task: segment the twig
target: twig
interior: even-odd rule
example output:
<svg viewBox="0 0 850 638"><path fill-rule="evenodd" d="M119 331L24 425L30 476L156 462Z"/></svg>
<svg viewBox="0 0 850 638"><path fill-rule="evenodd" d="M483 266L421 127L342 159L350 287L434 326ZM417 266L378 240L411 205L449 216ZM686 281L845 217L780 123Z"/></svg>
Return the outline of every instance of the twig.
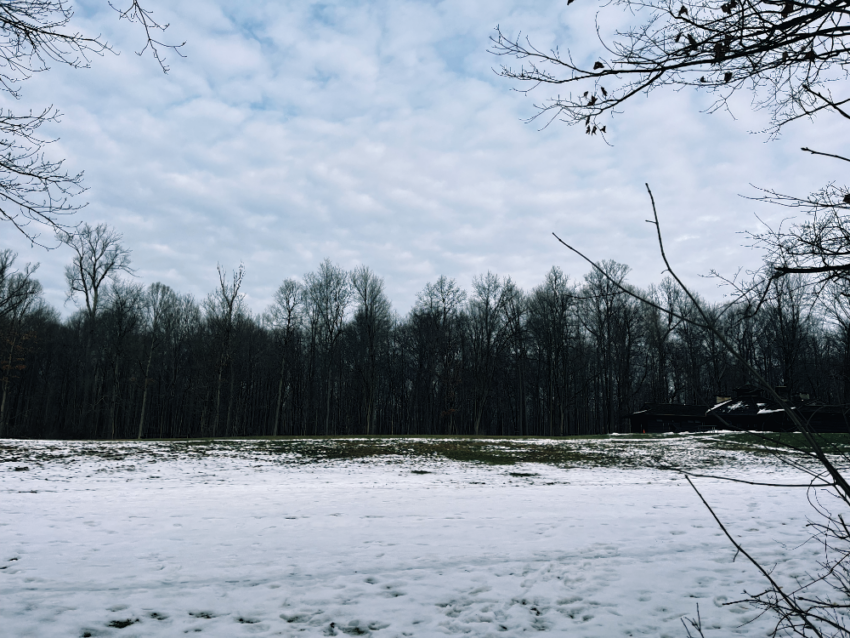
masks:
<svg viewBox="0 0 850 638"><path fill-rule="evenodd" d="M766 569L751 555L742 546L731 534L705 499L701 493L692 482L690 477L685 476L686 479L698 496L732 545L736 548L737 552L745 556L750 562L763 576L770 584L776 594L781 597L791 611L802 620L803 624L817 636L822 637L822 632L808 620L806 612L789 596L785 592L781 586L776 582L770 572Z"/></svg>

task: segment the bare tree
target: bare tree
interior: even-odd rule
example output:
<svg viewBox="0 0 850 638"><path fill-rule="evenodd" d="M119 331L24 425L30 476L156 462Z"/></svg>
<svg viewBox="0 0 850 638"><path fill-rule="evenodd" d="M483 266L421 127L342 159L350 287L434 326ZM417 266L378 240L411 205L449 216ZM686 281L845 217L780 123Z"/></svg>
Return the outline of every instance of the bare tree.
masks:
<svg viewBox="0 0 850 638"><path fill-rule="evenodd" d="M145 328L149 341L147 357L144 367L143 390L138 427L137 439L142 438L145 419L149 387L151 382L150 371L154 354L164 341L167 329L174 324L174 315L177 311L179 300L175 292L168 286L157 282L149 286L143 301L143 308Z"/></svg>
<svg viewBox="0 0 850 638"><path fill-rule="evenodd" d="M505 291L503 282L493 273L489 272L485 275L473 277L473 295L468 304L468 318L469 340L473 371L473 434L479 435L482 417L490 390L499 354L506 343L508 328L505 318Z"/></svg>
<svg viewBox="0 0 850 638"><path fill-rule="evenodd" d="M77 301L78 295L82 295L82 304L89 322L93 324L96 320L101 300L101 291L105 281L117 279L122 272L129 274L134 273L130 267L130 250L121 245L122 235L103 223L93 227L86 223L74 232L59 231L56 236L61 242L71 248L74 253L72 263L64 269L68 290L68 298Z"/></svg>
<svg viewBox="0 0 850 638"><path fill-rule="evenodd" d="M516 395L516 413L515 422L516 434L525 435L526 419L525 367L528 352L527 333L528 300L526 294L508 276L503 283L503 313L507 331L507 349L514 362L514 368Z"/></svg>
<svg viewBox="0 0 850 638"><path fill-rule="evenodd" d="M813 300L807 285L800 275L791 275L777 280L771 288L763 310L765 322L764 336L770 340L777 370L777 379L781 380L781 384L792 389L797 388L803 355L811 336L813 328L812 312L813 308Z"/></svg>
<svg viewBox="0 0 850 638"><path fill-rule="evenodd" d="M792 576L790 584L781 584L779 575L752 556L720 519L693 483L690 476L686 477L729 541L763 576L767 585L761 592L747 594L746 602L772 613L778 620L771 635L779 635L785 632L800 636L833 637L848 637L850 633L845 614L850 593L850 532L845 517L850 501L850 484L843 470L827 452L808 421L803 418L759 371L717 327L716 318L702 306L698 299L672 269L665 252L661 229L653 196L647 185L653 209L653 224L657 232L659 249L667 271L696 310L697 317L687 317L673 309L664 307L612 276L604 264L595 262L559 238L562 244L588 262L597 274L623 293L644 304L672 314L682 321L688 321L712 333L728 353L738 360L764 392L783 409L787 417L802 436L805 446L787 446L798 458L780 453L780 458L795 468L808 474L811 480L810 490L825 490L834 497L833 505L844 511L836 512L816 495L810 499L820 519L809 523L814 539L823 546L823 554L806 577ZM800 462L801 458L817 464L814 469ZM818 588L826 584L826 594Z"/></svg>
<svg viewBox="0 0 850 638"><path fill-rule="evenodd" d="M671 384L671 378L676 376L672 374L674 345L673 339L680 324L670 313L662 313L653 307L644 307L644 316L647 344L647 355L652 359L645 364L654 401L661 403L668 403L678 395L680 389ZM651 286L647 293L650 298L658 299L660 304L670 308L679 306L679 290L669 278L665 278L658 287Z"/></svg>
<svg viewBox="0 0 850 638"><path fill-rule="evenodd" d="M630 267L611 260L600 262L601 271L595 269L585 276L582 303L585 309L580 315L585 329L592 335L599 366L598 399L602 407L600 433L609 433L618 431L622 419L629 411L633 383L640 381L635 378L634 359L637 337L636 333L639 316L632 298L621 290Z"/></svg>
<svg viewBox="0 0 850 638"><path fill-rule="evenodd" d="M108 438L115 439L117 414L120 408L123 363L131 336L136 332L143 319L144 307L146 303L144 287L140 284L112 280L107 290L107 307L104 316L104 336L106 351L107 371L111 373L112 383L111 395L108 401Z"/></svg>
<svg viewBox="0 0 850 638"><path fill-rule="evenodd" d="M529 311L528 326L537 346L537 358L543 369L543 393L549 433L554 435L557 421L560 430L566 426L570 371L576 365L572 360L576 349L577 313L576 286L570 283L569 278L559 267L551 267L543 283L532 291L529 300ZM591 388L585 387L585 393L589 393Z"/></svg>
<svg viewBox="0 0 850 638"><path fill-rule="evenodd" d="M290 279L284 281L275 293L274 301L266 313L266 320L276 335L280 351L280 370L276 405L272 431L273 436L277 436L279 432L280 417L285 393L285 382L288 377L287 356L289 348L302 320L301 316L303 288L295 279Z"/></svg>
<svg viewBox="0 0 850 638"><path fill-rule="evenodd" d="M429 396L432 385L436 386L434 392L441 417L448 417L449 424L448 433L456 433L454 416L457 411L458 399L456 391L457 382L456 375L459 364L459 350L456 343L459 337L458 317L467 298L467 293L459 287L454 279L441 275L434 284L429 282L417 296L414 314L419 317L427 328L429 341L425 346L430 350L435 360L433 365L428 366L427 375L436 377L427 381Z"/></svg>
<svg viewBox="0 0 850 638"><path fill-rule="evenodd" d="M169 312L165 316L168 320L164 326L164 344L163 348L164 360L165 400L172 406L167 415L160 414L159 437L163 436L166 420L171 421L173 432L182 434L181 423L192 406L185 406L185 397L179 397L180 386L188 394L191 387L201 384L184 383L193 369L193 347L204 333L201 310L192 295L178 295L173 313ZM203 416L200 421L203 428L205 421ZM186 424L187 433L191 424Z"/></svg>
<svg viewBox="0 0 850 638"><path fill-rule="evenodd" d="M19 255L10 249L0 250L0 318L17 312L19 305L30 299L33 282L32 277L38 267L38 264L26 264L22 271L14 270L14 263Z"/></svg>
<svg viewBox="0 0 850 638"><path fill-rule="evenodd" d="M45 151L53 140L41 136L39 129L46 124L59 122L61 113L51 105L22 115L8 108L0 108L0 221L7 221L33 242L37 242L40 228L60 231L68 228L65 218L79 210L84 204L72 203L73 198L83 192L82 173L70 173L63 167L63 160L50 159ZM0 4L0 93L15 99L21 99L21 85L35 74L47 71L55 64L78 68L89 67L92 56L114 51L102 37L84 35L72 26L73 10L65 0L12 0ZM139 24L145 34L145 42L140 52L150 51L164 72L168 70L162 53L167 49L179 53L181 45L169 44L159 40L157 35L169 27L154 20L152 11L143 7L138 0L131 0L125 8L114 7L120 19Z"/></svg>
<svg viewBox="0 0 850 638"><path fill-rule="evenodd" d="M378 357L388 338L392 320L391 304L385 294L383 280L366 266L357 266L350 275L357 306L354 316L354 328L362 358L357 363L360 378L364 388L363 407L367 435L374 433Z"/></svg>
<svg viewBox="0 0 850 638"><path fill-rule="evenodd" d="M225 270L221 265L217 266L219 285L217 289L209 294L204 303L205 316L215 344L217 370L215 408L212 424L211 435L215 437L218 424L220 420L221 390L223 372L230 365L232 357L232 343L237 321L244 312L244 293L240 292L245 272L244 265L240 264L239 268L232 272L232 280L228 283ZM229 432L229 423L230 409L228 409L228 421L225 432ZM231 368L231 388L233 380L233 373ZM229 403L232 403L232 391Z"/></svg>
<svg viewBox="0 0 850 638"><path fill-rule="evenodd" d="M830 282L850 281L850 188L830 183L816 192L804 197L780 193L772 189L762 189L764 194L759 200L763 202L781 206L804 214L803 221L791 223L784 222L775 228L767 226L760 231L749 233L755 245L765 250L766 277L772 280L789 275L808 275L808 283L819 294ZM850 161L844 157L826 154L833 158Z"/></svg>
<svg viewBox="0 0 850 638"><path fill-rule="evenodd" d="M42 289L41 284L32 277L38 265L27 264L21 271L13 271L16 254L9 250L0 251L0 335L4 348L3 359L0 368L2 375L2 397L0 397L0 438L4 435L7 418L7 403L9 382L16 369L16 355L20 348L20 340L25 337L22 330L23 321L40 300Z"/></svg>
<svg viewBox="0 0 850 638"><path fill-rule="evenodd" d="M331 406L331 399L333 392L333 362L339 337L342 333L347 310L351 300L352 290L348 274L341 268L326 258L320 266L318 272L305 274L305 299L307 303L307 309L319 331L319 337L322 343L326 359L327 377L324 434L330 434Z"/></svg>
<svg viewBox="0 0 850 638"><path fill-rule="evenodd" d="M67 296L82 308L85 319L82 326L84 331L83 380L83 402L95 416L92 427L97 428L97 409L100 384L98 379L104 379L101 362L97 354L100 350L95 348L94 337L98 322L104 287L108 281L116 281L122 272L132 274L130 263L130 250L121 245L122 235L104 223L93 227L86 223L73 233L62 231L57 232L57 238L73 251L72 263L65 268L66 282L68 286Z"/></svg>
<svg viewBox="0 0 850 638"><path fill-rule="evenodd" d="M497 28L490 51L497 56L516 59L521 66L501 65L499 74L520 84L518 91L529 92L545 87L571 90L540 102L532 119L543 117L548 123L556 119L583 127L589 135L606 135L607 119L637 97L667 85L677 89L688 87L709 92L716 100L710 111L725 108L730 97L739 90L752 92L754 108L768 110L771 118L770 133L775 136L785 124L826 111L850 120L849 97L844 90L850 58L850 0L803 2L795 0L731 0L712 2L705 0L619 0L603 5L602 14L621 6L633 12L634 24L605 38L598 24L600 51L542 50L534 46L529 37L507 35ZM754 243L766 251L766 270L759 276L770 281L788 274L805 274L817 276L811 283L820 284L850 275L850 226L847 215L850 205L850 189L831 183L805 197L791 195L767 188L759 199L806 213L806 220L752 233ZM804 147L803 152L840 161L850 161L847 156Z"/></svg>

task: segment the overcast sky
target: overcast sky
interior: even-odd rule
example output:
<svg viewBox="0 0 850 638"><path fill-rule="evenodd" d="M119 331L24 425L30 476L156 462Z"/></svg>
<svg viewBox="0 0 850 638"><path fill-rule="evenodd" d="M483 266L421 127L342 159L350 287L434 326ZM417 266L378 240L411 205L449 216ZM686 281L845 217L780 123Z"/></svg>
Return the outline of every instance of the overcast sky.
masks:
<svg viewBox="0 0 850 638"><path fill-rule="evenodd" d="M336 2L183 0L177 3L146 0L158 19L172 24L165 39L186 42L185 59L169 53L170 74L164 76L153 59L134 55L143 42L138 28L119 21L105 0L76 1L75 27L88 34L103 34L122 54L94 59L85 71L56 67L25 84L19 111L54 104L65 116L50 132L61 139L49 150L53 157L66 157L69 171L85 170L87 207L77 217L92 224L104 221L123 234L140 282L160 281L202 299L216 284L216 263L230 270L245 263L247 303L256 313L264 310L281 280L315 270L326 256L346 269L365 263L384 278L396 311L405 315L424 285L444 273L468 290L473 276L487 271L510 276L527 290L539 284L553 264L579 280L589 269L555 242L554 231L596 259L614 259L632 267L631 282L644 286L660 280L662 267L647 218L652 214L643 183L653 187L673 262L700 293L717 300L723 292L703 276L713 267L727 274L760 263L740 231L759 227L755 214L776 222L782 212L739 197L756 194L750 183L803 195L840 176L838 163L802 154L801 145L838 153L849 141L834 118L794 125L778 142L748 132L765 127L768 114L751 112L747 95L734 106L734 115L702 113L711 100L694 92L659 91L636 101L609 125L611 146L559 123L544 130L523 120L534 113L533 104L551 95L545 88L527 98L492 71L500 61L487 53L488 39L497 24L509 35L521 31L543 48L556 44L592 58L600 51L592 26L596 3L493 0ZM65 303L63 269L70 259L70 249L35 249L9 225L0 226L0 245L18 250L21 261L41 261L39 276L49 300L67 315L75 306Z"/></svg>

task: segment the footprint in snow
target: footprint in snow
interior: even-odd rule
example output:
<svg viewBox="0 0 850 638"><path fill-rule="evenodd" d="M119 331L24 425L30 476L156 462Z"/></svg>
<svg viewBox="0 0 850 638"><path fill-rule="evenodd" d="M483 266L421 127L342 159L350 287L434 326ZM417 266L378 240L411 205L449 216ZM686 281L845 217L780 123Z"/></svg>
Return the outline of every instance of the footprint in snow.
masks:
<svg viewBox="0 0 850 638"><path fill-rule="evenodd" d="M141 621L137 618L134 619L116 620L111 621L107 626L113 628L122 629Z"/></svg>

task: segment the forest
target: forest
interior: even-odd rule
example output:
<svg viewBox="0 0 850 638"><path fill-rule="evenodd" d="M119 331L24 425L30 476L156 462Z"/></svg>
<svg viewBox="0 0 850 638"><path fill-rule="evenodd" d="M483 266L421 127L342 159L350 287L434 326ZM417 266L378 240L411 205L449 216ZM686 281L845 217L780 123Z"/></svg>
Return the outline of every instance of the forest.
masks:
<svg viewBox="0 0 850 638"><path fill-rule="evenodd" d="M427 284L405 316L394 311L381 278L365 265L346 271L327 259L300 280L283 280L266 312L254 314L244 305L245 268L218 268L218 286L200 301L157 282L147 285L134 278L120 234L102 224L59 237L74 253L66 269L67 291L78 310L66 318L44 301L35 265L21 264L12 250L0 251L0 341L2 349L1 437L103 439L308 435L529 435L560 436L628 431L628 415L646 402L709 405L751 379L710 332L681 319L695 316L696 308L669 278L642 291L625 284L629 266L611 261L601 263L608 277L595 270L576 278L553 266L537 287L523 291L511 278L488 272L475 277L468 292L447 275ZM831 404L850 400L850 310L841 283L816 295L791 274L776 281L760 304L702 302L720 331L767 380ZM636 300L614 282L657 302L668 313Z"/></svg>

